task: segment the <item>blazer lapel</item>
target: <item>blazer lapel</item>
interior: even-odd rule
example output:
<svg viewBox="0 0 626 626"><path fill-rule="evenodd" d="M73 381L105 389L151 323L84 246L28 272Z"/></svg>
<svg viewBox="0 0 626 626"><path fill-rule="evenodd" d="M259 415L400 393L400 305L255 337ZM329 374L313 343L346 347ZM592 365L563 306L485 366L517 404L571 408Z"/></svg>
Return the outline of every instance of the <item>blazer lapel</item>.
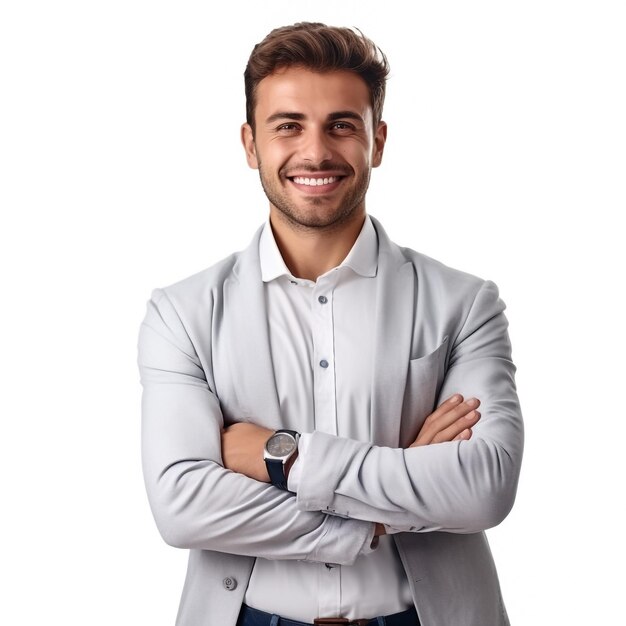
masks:
<svg viewBox="0 0 626 626"><path fill-rule="evenodd" d="M397 247L392 244L379 222L371 218L378 235L379 245L378 283L376 303L376 326L370 422L371 437L374 444L382 446L397 447L399 443L402 408L407 376L415 314L415 275L412 263L404 258Z"/></svg>
<svg viewBox="0 0 626 626"><path fill-rule="evenodd" d="M250 246L242 252L233 270L233 274L224 284L224 319L222 332L226 333L229 339L229 359L238 402L243 412L241 417L270 428L281 428L280 412L269 338L268 320L263 282L261 276L259 256L259 241L262 227L257 232Z"/></svg>

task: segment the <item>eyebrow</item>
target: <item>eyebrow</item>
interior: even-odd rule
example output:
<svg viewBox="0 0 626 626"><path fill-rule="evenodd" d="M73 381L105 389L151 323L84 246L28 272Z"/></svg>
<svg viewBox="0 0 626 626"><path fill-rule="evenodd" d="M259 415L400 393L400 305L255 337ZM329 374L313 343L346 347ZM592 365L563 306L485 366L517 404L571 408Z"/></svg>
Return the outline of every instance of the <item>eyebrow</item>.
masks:
<svg viewBox="0 0 626 626"><path fill-rule="evenodd" d="M332 113L328 116L328 121L335 121L339 119L352 119L364 123L362 116L352 111L347 110L345 111L340 111Z"/></svg>
<svg viewBox="0 0 626 626"><path fill-rule="evenodd" d="M297 121L302 121L306 119L305 115L301 113L284 111L285 112L278 112L271 115L266 119L266 124L270 124L279 120L285 119ZM327 121L335 121L341 119L353 119L364 123L363 118L358 114L352 111L347 110L345 111L339 111L331 113L327 117Z"/></svg>
<svg viewBox="0 0 626 626"><path fill-rule="evenodd" d="M266 119L266 124L272 123L281 119L287 119L297 121L301 121L305 119L305 115L301 113L291 112L278 112L273 114Z"/></svg>

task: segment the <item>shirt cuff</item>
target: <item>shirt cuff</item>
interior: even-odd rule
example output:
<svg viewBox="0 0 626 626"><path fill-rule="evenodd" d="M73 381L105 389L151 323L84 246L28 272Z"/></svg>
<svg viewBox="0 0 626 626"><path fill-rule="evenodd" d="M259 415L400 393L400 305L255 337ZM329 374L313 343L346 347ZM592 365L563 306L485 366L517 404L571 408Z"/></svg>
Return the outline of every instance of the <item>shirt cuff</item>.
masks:
<svg viewBox="0 0 626 626"><path fill-rule="evenodd" d="M298 456L289 471L287 486L288 491L296 494L301 483L302 475L302 470L304 463L304 458L306 454L311 437L310 433L302 433L299 439L298 448Z"/></svg>

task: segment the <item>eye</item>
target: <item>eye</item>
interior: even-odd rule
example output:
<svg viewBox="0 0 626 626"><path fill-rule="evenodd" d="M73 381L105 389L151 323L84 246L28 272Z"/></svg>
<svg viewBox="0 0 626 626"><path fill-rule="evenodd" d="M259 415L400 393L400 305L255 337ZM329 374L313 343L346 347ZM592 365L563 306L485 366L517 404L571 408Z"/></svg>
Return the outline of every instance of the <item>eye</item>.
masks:
<svg viewBox="0 0 626 626"><path fill-rule="evenodd" d="M284 123L277 127L277 131L283 134L292 134L299 131L300 127L294 123Z"/></svg>
<svg viewBox="0 0 626 626"><path fill-rule="evenodd" d="M347 122L341 121L332 123L331 130L336 131L341 133L345 132L349 132L354 130L354 126Z"/></svg>

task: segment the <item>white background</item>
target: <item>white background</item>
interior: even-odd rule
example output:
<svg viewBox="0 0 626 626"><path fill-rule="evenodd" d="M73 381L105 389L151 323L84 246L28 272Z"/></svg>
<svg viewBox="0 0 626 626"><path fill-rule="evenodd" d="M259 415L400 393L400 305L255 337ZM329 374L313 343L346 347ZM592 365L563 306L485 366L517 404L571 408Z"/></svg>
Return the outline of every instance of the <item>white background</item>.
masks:
<svg viewBox="0 0 626 626"><path fill-rule="evenodd" d="M244 113L242 72L251 49L273 27L306 19L359 27L387 53L392 69L385 114L390 134L383 166L374 172L367 209L382 220L393 240L498 283L507 305L527 432L526 455L515 509L500 527L488 532L513 625L623 624L624 498L624 280L623 227L617 225L626 206L625 10L618 1L337 2L228 2L215 9L209 2L16 0L0 7L0 112L1 432L0 436L2 624L173 625L184 574L186 553L166 546L158 535L145 498L140 465L140 389L135 361L137 332L151 290L193 274L246 244L268 211L256 173L246 167L238 136Z"/></svg>

